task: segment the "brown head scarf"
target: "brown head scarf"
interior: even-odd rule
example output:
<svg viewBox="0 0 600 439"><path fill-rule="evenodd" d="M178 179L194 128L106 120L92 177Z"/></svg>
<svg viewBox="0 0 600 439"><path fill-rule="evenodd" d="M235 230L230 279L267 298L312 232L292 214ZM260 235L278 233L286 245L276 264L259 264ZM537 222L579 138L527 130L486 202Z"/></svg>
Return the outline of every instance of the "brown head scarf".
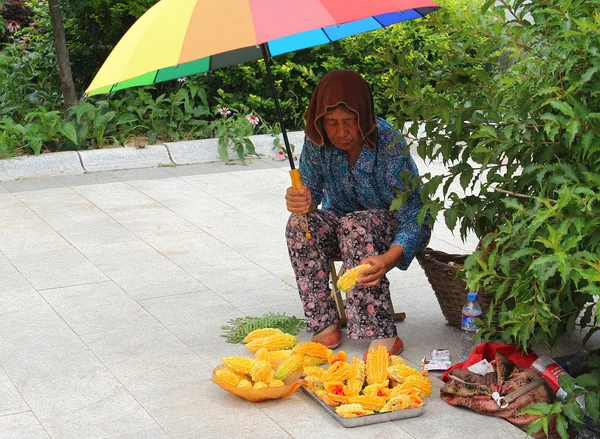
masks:
<svg viewBox="0 0 600 439"><path fill-rule="evenodd" d="M376 150L377 133L372 92L367 82L357 73L351 70L337 70L329 73L323 77L313 92L309 106L304 117L306 122L305 135L317 145L333 146L323 128L321 118L326 114L327 109L343 104L357 115L361 134L370 150Z"/></svg>

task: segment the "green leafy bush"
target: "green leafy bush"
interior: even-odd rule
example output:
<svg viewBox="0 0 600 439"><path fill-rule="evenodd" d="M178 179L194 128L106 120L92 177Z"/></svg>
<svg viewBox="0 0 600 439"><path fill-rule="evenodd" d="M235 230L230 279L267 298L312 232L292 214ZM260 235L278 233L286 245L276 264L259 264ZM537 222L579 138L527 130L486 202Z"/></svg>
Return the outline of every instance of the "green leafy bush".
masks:
<svg viewBox="0 0 600 439"><path fill-rule="evenodd" d="M480 8L473 6L441 21L434 15L430 22L449 35L449 46L439 49L438 58L443 60L442 68L425 75L415 70L409 82L403 82L405 72L397 71L398 79L388 91L404 120L419 121L425 131L425 136L417 140L419 154L425 159L441 159L450 167L446 175L426 174L422 192L425 203L421 218L429 211L434 219L440 211L450 229L459 229L462 237L473 230L483 243L466 262L464 271L469 289L486 291L495 298L486 317L484 332L488 338L514 342L525 349L546 344L552 346L562 333L571 334L578 325L586 342L600 327L600 235L600 87L600 15L597 10L597 2L556 0L526 2L519 0L501 1L495 6L491 0ZM557 408L577 425L582 413L571 403ZM588 390L598 397L599 387L597 383ZM411 126L411 136L416 137L419 123ZM499 318L496 326L491 320L495 314ZM406 194L399 194L400 203Z"/></svg>

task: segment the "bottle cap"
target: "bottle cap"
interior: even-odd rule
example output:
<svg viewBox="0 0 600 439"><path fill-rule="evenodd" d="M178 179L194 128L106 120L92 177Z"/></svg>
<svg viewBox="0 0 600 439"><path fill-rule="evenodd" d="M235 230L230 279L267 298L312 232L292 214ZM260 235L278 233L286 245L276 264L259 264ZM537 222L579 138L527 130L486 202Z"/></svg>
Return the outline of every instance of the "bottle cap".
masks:
<svg viewBox="0 0 600 439"><path fill-rule="evenodd" d="M470 292L469 294L468 292L467 300L470 301L474 301L478 300L478 296L477 292Z"/></svg>

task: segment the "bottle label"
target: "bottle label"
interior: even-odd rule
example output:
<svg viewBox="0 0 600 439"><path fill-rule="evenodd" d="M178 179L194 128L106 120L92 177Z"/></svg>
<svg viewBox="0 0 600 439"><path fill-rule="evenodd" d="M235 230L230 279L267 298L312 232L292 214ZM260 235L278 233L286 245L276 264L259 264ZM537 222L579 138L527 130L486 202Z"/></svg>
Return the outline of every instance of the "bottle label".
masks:
<svg viewBox="0 0 600 439"><path fill-rule="evenodd" d="M561 388L558 382L558 378L562 375L566 375L566 372L557 364L552 364L546 368L542 373L542 377L546 379L548 386L558 396L559 391L565 392Z"/></svg>
<svg viewBox="0 0 600 439"><path fill-rule="evenodd" d="M475 320L480 318L480 316L475 316L467 315L463 314L462 319L462 329L476 331L480 329L480 325L476 324Z"/></svg>

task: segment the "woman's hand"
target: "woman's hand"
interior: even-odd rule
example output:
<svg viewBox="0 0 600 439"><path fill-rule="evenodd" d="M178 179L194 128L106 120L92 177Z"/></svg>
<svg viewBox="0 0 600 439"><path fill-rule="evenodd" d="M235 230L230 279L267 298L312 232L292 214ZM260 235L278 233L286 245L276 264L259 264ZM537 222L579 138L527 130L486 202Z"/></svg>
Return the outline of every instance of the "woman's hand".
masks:
<svg viewBox="0 0 600 439"><path fill-rule="evenodd" d="M287 210L292 213L299 214L309 213L317 209L314 204L311 193L310 188L306 186L302 186L299 190L291 187L287 189L285 198Z"/></svg>
<svg viewBox="0 0 600 439"><path fill-rule="evenodd" d="M377 286L380 281L388 271L395 267L402 257L403 253L404 247L396 245L390 248L384 255L376 255L368 257L360 261L360 264L369 264L372 266L361 271L361 276L357 279L356 283L361 286L368 287L372 287Z"/></svg>

